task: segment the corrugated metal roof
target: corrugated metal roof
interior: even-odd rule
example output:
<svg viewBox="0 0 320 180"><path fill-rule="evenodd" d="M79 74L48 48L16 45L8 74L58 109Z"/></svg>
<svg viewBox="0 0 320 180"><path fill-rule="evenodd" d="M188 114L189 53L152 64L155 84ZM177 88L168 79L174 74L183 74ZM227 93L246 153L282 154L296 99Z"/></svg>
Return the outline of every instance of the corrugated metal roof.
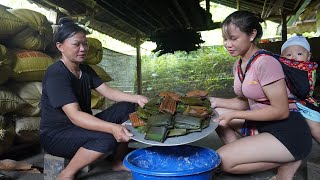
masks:
<svg viewBox="0 0 320 180"><path fill-rule="evenodd" d="M200 0L75 0L71 1L61 0L28 0L55 9L63 15L67 15L81 19L80 23L84 23L90 22L88 26L119 40L135 47L145 41L149 39L151 35L157 32L178 31L192 30L197 31L216 29L220 26L218 22L216 23L211 20L211 14L200 6ZM264 18L279 22L281 21L281 12L291 16L296 15L303 5L307 5L313 2L319 2L319 0L252 0L211 0L211 2L218 3L229 7L252 11ZM137 38L141 39L137 43ZM207 4L210 2L206 0Z"/></svg>

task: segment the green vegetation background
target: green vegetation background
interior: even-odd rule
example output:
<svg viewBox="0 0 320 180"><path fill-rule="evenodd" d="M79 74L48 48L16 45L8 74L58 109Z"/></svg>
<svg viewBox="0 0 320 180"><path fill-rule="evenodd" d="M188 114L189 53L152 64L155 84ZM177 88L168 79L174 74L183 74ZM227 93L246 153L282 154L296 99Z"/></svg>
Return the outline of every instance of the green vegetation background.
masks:
<svg viewBox="0 0 320 180"><path fill-rule="evenodd" d="M148 56L142 56L142 86L143 88L142 93L150 97L152 97L162 91L170 91L184 94L191 90L207 90L211 95L227 97L231 97L234 96L233 89L233 77L232 70L235 59L230 56L223 46L211 46L207 47L201 47L199 50L188 53L181 51L176 52L173 54L165 54L159 57L155 54Z"/></svg>

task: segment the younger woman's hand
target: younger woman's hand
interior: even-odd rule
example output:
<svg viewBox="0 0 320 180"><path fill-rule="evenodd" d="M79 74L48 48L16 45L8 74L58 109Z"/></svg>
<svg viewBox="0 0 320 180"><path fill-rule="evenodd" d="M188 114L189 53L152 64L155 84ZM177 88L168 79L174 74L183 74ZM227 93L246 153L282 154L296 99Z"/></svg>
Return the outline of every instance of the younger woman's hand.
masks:
<svg viewBox="0 0 320 180"><path fill-rule="evenodd" d="M112 133L115 138L117 142L128 142L131 138L134 135L132 134L123 126L118 124L114 124L114 126L112 128Z"/></svg>
<svg viewBox="0 0 320 180"><path fill-rule="evenodd" d="M210 97L208 98L211 104L211 108L213 108L213 109L217 107L216 99L218 99L214 97Z"/></svg>
<svg viewBox="0 0 320 180"><path fill-rule="evenodd" d="M231 120L235 118L234 116L234 112L230 112L222 114L213 120L216 122L219 122L219 125L222 126L226 126Z"/></svg>

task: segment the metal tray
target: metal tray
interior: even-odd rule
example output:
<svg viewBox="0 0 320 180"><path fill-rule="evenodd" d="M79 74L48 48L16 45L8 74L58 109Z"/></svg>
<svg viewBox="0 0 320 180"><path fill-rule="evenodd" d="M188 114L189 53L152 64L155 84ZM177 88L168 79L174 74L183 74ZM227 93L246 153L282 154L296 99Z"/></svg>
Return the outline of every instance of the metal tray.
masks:
<svg viewBox="0 0 320 180"><path fill-rule="evenodd" d="M132 128L130 120L129 120L124 123L124 124L127 129L134 135L132 138L133 140L146 144L156 146L173 146L187 144L201 139L207 136L211 133L217 128L218 124L217 122L213 122L211 119L208 127L204 129L200 132L194 132L186 135L174 137L167 138L163 143L155 141L152 141L144 139L145 134L143 134L139 132L133 127Z"/></svg>

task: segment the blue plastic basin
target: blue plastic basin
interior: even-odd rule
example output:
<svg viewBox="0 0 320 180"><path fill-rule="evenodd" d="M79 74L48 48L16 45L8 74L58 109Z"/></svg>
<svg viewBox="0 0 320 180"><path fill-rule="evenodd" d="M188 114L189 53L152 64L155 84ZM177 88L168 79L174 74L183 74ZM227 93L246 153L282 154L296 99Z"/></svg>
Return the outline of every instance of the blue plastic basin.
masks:
<svg viewBox="0 0 320 180"><path fill-rule="evenodd" d="M124 160L124 165L131 170L132 174L134 180L163 180L167 179L174 180L210 180L212 177L212 173L215 168L220 164L221 160L219 156L215 151L208 148L186 145L180 146L170 146L166 147L162 146L156 146L145 148L140 149L133 151L126 156Z"/></svg>

